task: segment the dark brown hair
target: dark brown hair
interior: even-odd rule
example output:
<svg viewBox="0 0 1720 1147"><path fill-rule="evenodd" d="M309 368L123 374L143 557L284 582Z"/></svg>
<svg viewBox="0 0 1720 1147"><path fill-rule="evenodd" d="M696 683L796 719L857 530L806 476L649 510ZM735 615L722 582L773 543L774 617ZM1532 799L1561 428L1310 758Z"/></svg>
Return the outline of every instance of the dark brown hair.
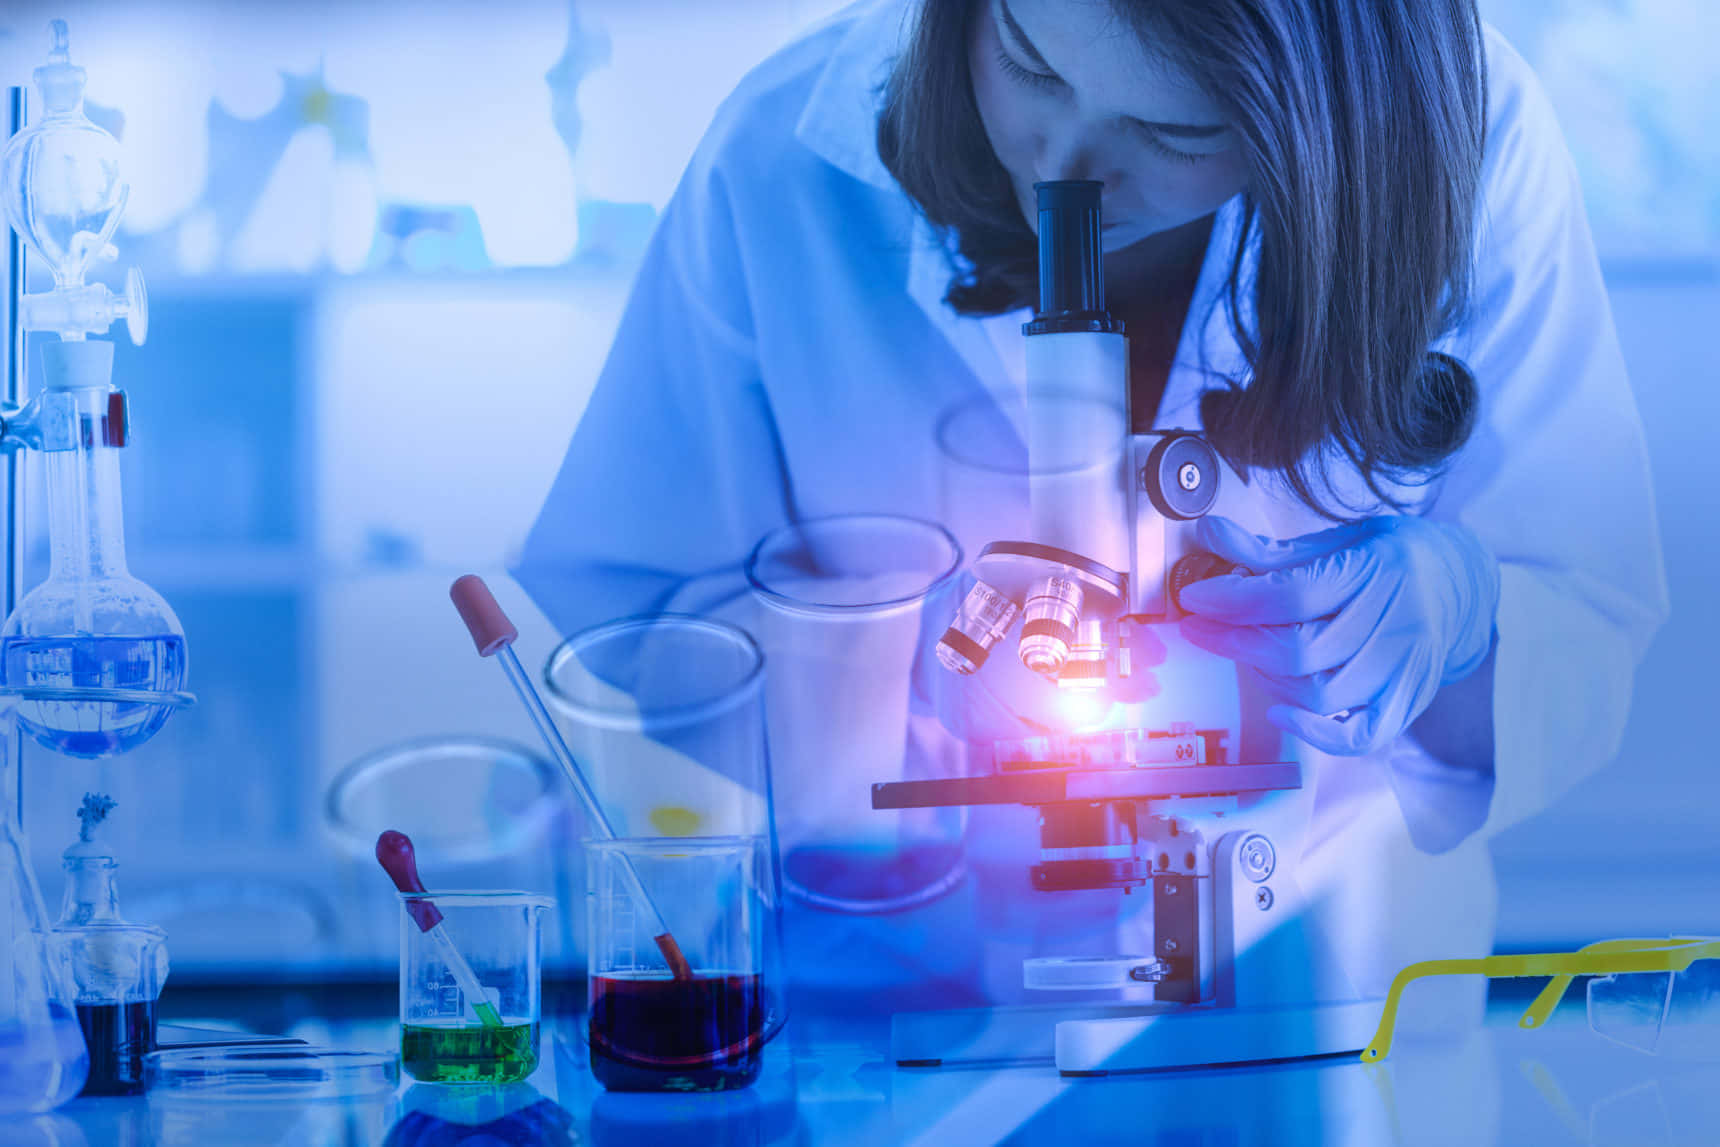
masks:
<svg viewBox="0 0 1720 1147"><path fill-rule="evenodd" d="M1485 76L1480 23L1474 0L1109 0L1150 49L1180 64L1222 108L1247 157L1243 223L1231 261L1226 302L1252 376L1209 389L1201 404L1207 435L1234 466L1281 472L1298 497L1321 513L1358 509L1335 497L1328 468L1337 453L1355 467L1376 497L1395 505L1380 483L1425 481L1466 441L1475 421L1479 390L1463 364L1428 349L1460 319L1468 300L1485 122ZM1036 243L982 127L968 69L968 24L985 0L925 0L916 33L891 76L877 134L882 161L932 224L953 234L965 265L954 276L946 300L961 314L998 314L1035 301ZM1244 282L1244 252L1252 237L1259 241L1254 275Z"/></svg>

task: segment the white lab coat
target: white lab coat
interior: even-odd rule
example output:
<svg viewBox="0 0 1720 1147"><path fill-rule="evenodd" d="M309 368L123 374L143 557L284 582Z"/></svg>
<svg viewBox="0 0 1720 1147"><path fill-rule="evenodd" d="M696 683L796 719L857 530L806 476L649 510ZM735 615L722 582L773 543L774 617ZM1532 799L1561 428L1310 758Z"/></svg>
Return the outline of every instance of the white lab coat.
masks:
<svg viewBox="0 0 1720 1147"><path fill-rule="evenodd" d="M956 401L1021 385L1021 315L962 319L940 302L951 274L945 253L875 154L879 91L913 10L906 0L878 0L849 10L759 66L722 106L661 219L597 388L514 572L564 633L617 615L664 607L708 609L736 594L741 560L762 533L792 518L867 511L937 518L940 465L933 424ZM1423 513L1470 527L1498 558L1502 570L1494 686L1495 767L1491 776L1442 766L1405 737L1373 757L1332 759L1293 742L1259 739L1261 699L1243 693L1240 738L1244 754L1296 753L1304 764L1314 811L1301 863L1357 988L1375 995L1411 959L1486 954L1493 941L1495 894L1487 837L1533 814L1617 753L1635 669L1668 609L1646 452L1572 166L1547 100L1526 65L1498 34L1487 32L1489 109L1473 315L1447 346L1473 369L1482 393L1479 428L1445 475L1418 494ZM980 869L975 890L951 898L924 924L830 919L793 930L800 960L865 967L866 975L937 981L951 1000L950 980L975 981L972 965L942 963L924 936L1005 934L1055 896L1000 895ZM1235 373L1243 363L1221 295L1239 212L1235 201L1220 211L1155 425L1197 428L1206 372ZM1229 482L1217 509L1260 533L1290 538L1328 525L1272 481ZM980 956L988 992L1002 996L1024 946L1055 949L1054 937L1015 933ZM1008 821L1016 881L1034 860L1031 822Z"/></svg>

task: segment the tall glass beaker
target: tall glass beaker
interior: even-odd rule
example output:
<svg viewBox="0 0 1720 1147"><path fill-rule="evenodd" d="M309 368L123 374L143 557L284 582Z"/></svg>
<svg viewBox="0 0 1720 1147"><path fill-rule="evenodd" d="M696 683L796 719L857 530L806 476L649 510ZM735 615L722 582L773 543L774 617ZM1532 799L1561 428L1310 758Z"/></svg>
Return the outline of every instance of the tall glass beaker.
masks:
<svg viewBox="0 0 1720 1147"><path fill-rule="evenodd" d="M75 1096L86 1082L89 1065L83 1034L73 1007L73 991L62 966L50 956L48 919L14 807L16 756L13 720L16 698L0 695L0 864L0 1115L49 1111Z"/></svg>
<svg viewBox="0 0 1720 1147"><path fill-rule="evenodd" d="M763 711L764 657L748 634L721 621L661 613L615 621L574 634L550 656L545 679L573 752L582 759L619 839L590 844L588 888L608 909L593 916L591 987L622 981L617 991L592 1000L593 1070L606 1053L626 1046L614 1024L599 1025L599 1017L646 996L674 1008L700 1010L696 990L718 991L734 975L748 977L746 1050L714 1079L683 1077L688 1067L714 1067L720 1056L630 1071L652 1055L637 1049L601 1082L624 1088L744 1087L756 1073L756 1056L786 1019L776 848L772 824L772 790ZM686 958L692 976L676 979L653 935L624 954L622 945L646 911L627 897L630 866ZM744 929L744 949L716 939L733 935L737 924Z"/></svg>
<svg viewBox="0 0 1720 1147"><path fill-rule="evenodd" d="M940 517L972 559L987 545L1004 540L1031 540L1071 548L1125 571L1128 565L1128 524L1123 473L1129 442L1128 415L1121 405L1057 389L1028 398L983 396L958 403L942 414L936 432L940 461ZM1109 506L1101 522L1094 522L1093 505Z"/></svg>
<svg viewBox="0 0 1720 1147"><path fill-rule="evenodd" d="M768 836L771 828L771 773L766 754L763 708L764 657L752 638L733 625L694 616L668 613L636 616L591 627L567 639L551 654L544 675L552 706L570 723L563 728L570 749L583 763L618 837L740 835Z"/></svg>
<svg viewBox="0 0 1720 1147"><path fill-rule="evenodd" d="M928 522L884 515L846 515L807 520L772 532L757 544L745 567L759 605L755 626L771 667L766 708L772 756L777 763L774 794L785 887L791 896L820 908L853 913L895 912L936 898L962 878L962 808L877 811L870 806L873 783L959 776L966 770L964 746L946 733L926 707L912 705L913 671L927 616L940 622L951 607L962 551L947 530Z"/></svg>

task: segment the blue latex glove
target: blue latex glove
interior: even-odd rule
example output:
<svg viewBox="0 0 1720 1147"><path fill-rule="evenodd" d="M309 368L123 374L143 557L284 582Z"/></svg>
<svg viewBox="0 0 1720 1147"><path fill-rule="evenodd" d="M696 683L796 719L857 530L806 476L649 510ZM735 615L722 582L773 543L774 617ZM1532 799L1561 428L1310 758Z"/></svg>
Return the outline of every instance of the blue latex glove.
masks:
<svg viewBox="0 0 1720 1147"><path fill-rule="evenodd" d="M1188 613L1181 630L1192 644L1250 666L1267 692L1282 703L1268 708L1267 719L1314 747L1331 754L1356 755L1375 751L1397 737L1428 708L1439 688L1475 672L1491 651L1499 591L1498 563L1468 529L1413 516L1380 516L1282 542L1251 535L1226 518L1207 517L1198 524L1200 546L1252 572L1209 579L1184 589L1179 597Z"/></svg>

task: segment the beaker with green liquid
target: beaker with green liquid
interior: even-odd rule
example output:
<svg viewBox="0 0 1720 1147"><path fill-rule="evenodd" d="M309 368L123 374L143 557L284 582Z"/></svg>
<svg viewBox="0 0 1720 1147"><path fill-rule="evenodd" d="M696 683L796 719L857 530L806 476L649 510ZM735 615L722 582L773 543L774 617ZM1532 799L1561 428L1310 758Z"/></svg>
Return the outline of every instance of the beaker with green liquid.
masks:
<svg viewBox="0 0 1720 1147"><path fill-rule="evenodd" d="M541 1003L541 916L553 900L519 890L402 893L400 974L401 1066L413 1079L434 1083L508 1084L524 1080L537 1069Z"/></svg>

